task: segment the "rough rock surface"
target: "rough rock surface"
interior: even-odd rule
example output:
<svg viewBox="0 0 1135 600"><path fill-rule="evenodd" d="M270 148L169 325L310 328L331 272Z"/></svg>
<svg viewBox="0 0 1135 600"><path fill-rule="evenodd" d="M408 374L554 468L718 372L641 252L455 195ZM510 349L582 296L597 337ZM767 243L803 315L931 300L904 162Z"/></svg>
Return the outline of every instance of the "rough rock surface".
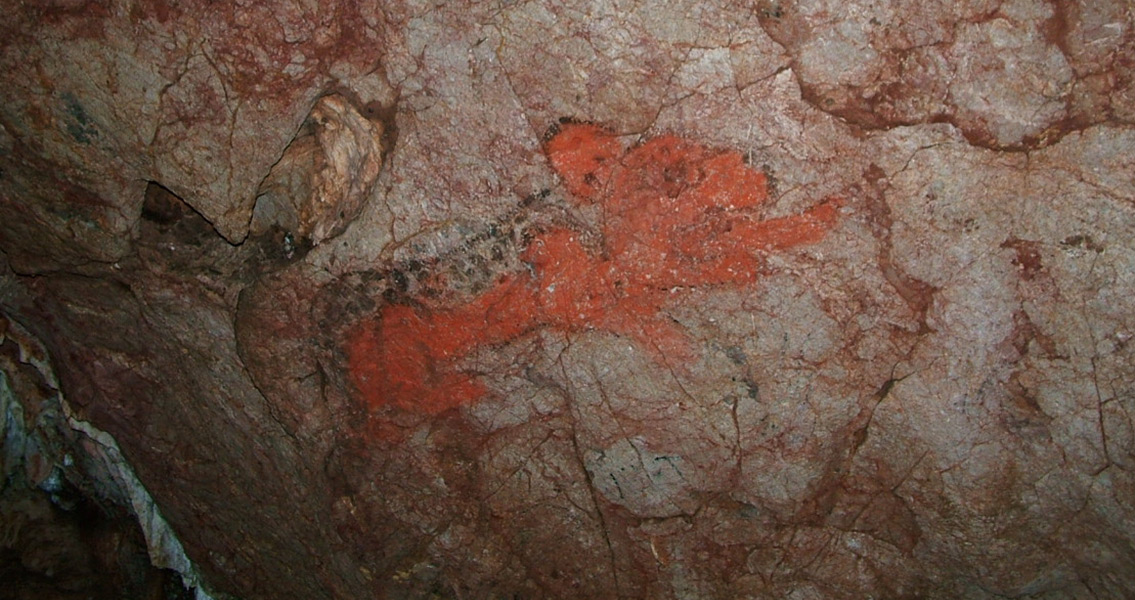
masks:
<svg viewBox="0 0 1135 600"><path fill-rule="evenodd" d="M147 598L173 600L192 597L189 589L197 581L195 571L173 533L110 436L75 418L61 398L47 352L38 341L14 321L0 317L0 437L4 438L0 463L5 484L0 493L0 521L4 537L0 538L0 574L4 582L3 597L17 599L61 598Z"/></svg>
<svg viewBox="0 0 1135 600"><path fill-rule="evenodd" d="M34 504L53 472L115 515L131 505L91 457L106 451L62 430L51 452L30 453L11 432L36 431L38 398L59 398L71 419L110 434L190 559L182 577L218 598L578 597L615 598L1128 598L1135 592L1135 166L1135 17L1129 3L1026 0L952 2L386 2L175 3L111 1L4 3L0 41L0 318L47 356L30 358L0 332L6 406L5 479L0 495L5 523L55 522L61 535L76 528L65 504ZM139 532L115 525L124 560L107 559L106 545L73 545L155 595L167 577L135 568ZM2 550L35 567L34 542L6 523ZM593 125L598 133L563 158L558 131ZM54 583L72 590L94 571L77 569Z"/></svg>

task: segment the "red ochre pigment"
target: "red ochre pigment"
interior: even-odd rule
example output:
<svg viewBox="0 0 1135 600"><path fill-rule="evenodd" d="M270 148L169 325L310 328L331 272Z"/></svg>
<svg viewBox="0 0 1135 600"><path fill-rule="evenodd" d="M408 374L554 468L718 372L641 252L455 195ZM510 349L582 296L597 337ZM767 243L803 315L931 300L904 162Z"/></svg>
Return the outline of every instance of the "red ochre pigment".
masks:
<svg viewBox="0 0 1135 600"><path fill-rule="evenodd" d="M534 267L533 273L507 275L473 301L459 306L424 308L388 304L377 317L361 322L348 337L347 350L352 380L370 407L390 405L409 411L434 414L481 399L486 390L474 376L458 369L459 362L480 346L503 344L542 327L569 334L593 329L628 337L659 360L669 357L688 358L692 353L687 336L660 311L675 287L753 283L758 275L762 252L820 241L837 220L840 200L831 199L800 215L761 221L757 208L767 199L767 177L745 165L738 152L713 150L671 135L657 137L626 152L615 135L594 125L565 125L544 147L550 162L576 200L603 206L603 256L588 251L570 229L553 229L535 236L522 255Z"/></svg>

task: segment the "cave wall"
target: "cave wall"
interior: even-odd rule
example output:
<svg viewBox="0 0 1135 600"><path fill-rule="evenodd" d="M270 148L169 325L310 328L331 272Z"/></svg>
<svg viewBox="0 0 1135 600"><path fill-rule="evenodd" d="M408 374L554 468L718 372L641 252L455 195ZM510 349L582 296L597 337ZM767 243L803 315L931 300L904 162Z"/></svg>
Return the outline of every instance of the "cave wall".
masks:
<svg viewBox="0 0 1135 600"><path fill-rule="evenodd" d="M161 1L5 3L0 52L0 320L43 357L6 347L5 377L61 404L64 450L6 464L6 493L44 494L45 472L69 473L111 513L139 509L93 462L72 459L106 452L81 440L107 435L184 551L183 580L215 597L1120 598L1135 596L1135 348L1129 345L1135 312L1135 17L1128 2L1021 1L925 2L750 2L294 2L189 6ZM158 564L153 540L123 525ZM133 576L156 591L168 575Z"/></svg>

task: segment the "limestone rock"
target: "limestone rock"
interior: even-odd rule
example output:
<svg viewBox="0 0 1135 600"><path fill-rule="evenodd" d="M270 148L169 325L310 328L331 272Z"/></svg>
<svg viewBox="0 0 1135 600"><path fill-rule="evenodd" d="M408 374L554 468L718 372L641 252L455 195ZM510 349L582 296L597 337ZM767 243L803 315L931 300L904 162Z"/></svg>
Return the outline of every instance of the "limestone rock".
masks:
<svg viewBox="0 0 1135 600"><path fill-rule="evenodd" d="M524 3L318 2L206 5L122 2L7 3L0 40L0 318L43 351L22 357L0 329L0 364L24 425L43 397L67 407L50 452L29 452L28 436L5 423L5 499L49 499L52 473L69 473L85 498L112 490L98 459L68 468L64 456L111 456L87 442L110 436L158 512L175 534L202 594L248 598L592 597L597 598L1126 598L1135 596L1135 274L1135 142L1131 10L1122 1L918 3L791 1ZM141 527L121 530L138 549ZM75 541L75 556L99 554Z"/></svg>
<svg viewBox="0 0 1135 600"><path fill-rule="evenodd" d="M315 245L339 234L356 218L368 199L382 167L384 132L382 123L366 119L342 96L329 96L320 99L313 109L300 135L295 138L261 185L253 217L252 232L260 235L275 225Z"/></svg>

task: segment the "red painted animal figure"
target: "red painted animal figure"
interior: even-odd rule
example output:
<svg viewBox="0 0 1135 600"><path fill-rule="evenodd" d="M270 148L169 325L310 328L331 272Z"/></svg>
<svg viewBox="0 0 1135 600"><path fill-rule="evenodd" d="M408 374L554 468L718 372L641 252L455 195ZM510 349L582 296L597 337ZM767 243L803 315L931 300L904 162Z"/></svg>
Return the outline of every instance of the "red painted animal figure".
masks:
<svg viewBox="0 0 1135 600"><path fill-rule="evenodd" d="M434 414L480 399L486 390L473 374L458 370L458 363L479 346L503 344L542 327L569 335L588 330L601 330L630 338L661 361L665 356L690 357L690 341L662 311L669 296L676 290L698 286L745 285L757 279L763 252L820 241L836 222L841 202L832 198L800 215L762 221L758 208L768 198L765 174L747 167L738 152L713 150L671 135L657 137L626 151L617 136L594 125L571 124L563 126L544 146L549 161L577 202L601 205L603 250L590 252L572 229L554 228L535 236L521 257L534 267L530 273L507 275L470 302L456 306L413 307L393 304L357 326L346 342L352 380L363 398L372 408L390 404L405 410Z"/></svg>

